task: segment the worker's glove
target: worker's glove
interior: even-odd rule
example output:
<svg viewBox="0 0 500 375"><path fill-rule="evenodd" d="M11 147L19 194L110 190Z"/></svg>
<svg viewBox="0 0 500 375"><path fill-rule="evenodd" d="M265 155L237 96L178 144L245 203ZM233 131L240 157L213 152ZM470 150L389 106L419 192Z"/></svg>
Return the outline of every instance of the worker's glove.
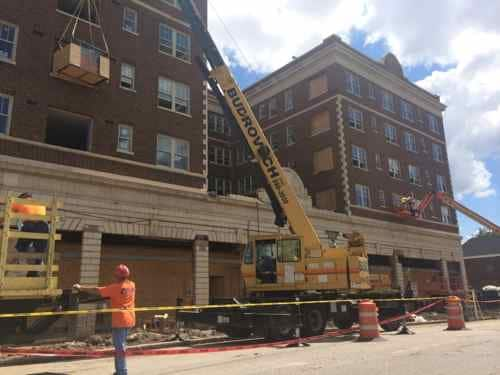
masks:
<svg viewBox="0 0 500 375"><path fill-rule="evenodd" d="M80 291L81 289L81 285L77 283L73 285L73 289L77 290L75 291Z"/></svg>

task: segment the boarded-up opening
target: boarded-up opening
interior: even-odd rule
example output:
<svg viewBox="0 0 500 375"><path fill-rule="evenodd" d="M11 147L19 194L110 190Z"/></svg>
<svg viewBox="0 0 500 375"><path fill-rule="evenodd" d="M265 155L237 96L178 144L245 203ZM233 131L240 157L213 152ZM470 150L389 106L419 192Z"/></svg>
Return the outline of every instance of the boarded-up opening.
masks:
<svg viewBox="0 0 500 375"><path fill-rule="evenodd" d="M315 197L316 199L316 207L321 209L330 210L335 210L336 208L336 193L335 189L331 188L323 191L317 192Z"/></svg>
<svg viewBox="0 0 500 375"><path fill-rule="evenodd" d="M328 147L314 153L313 160L313 174L317 174L321 172L331 170L335 168L334 153L332 147Z"/></svg>
<svg viewBox="0 0 500 375"><path fill-rule="evenodd" d="M330 128L330 114L328 111L324 111L315 115L312 119L311 124L310 132L311 136L313 136L329 130Z"/></svg>
<svg viewBox="0 0 500 375"><path fill-rule="evenodd" d="M312 79L309 83L309 99L312 99L317 97L327 92L328 90L328 81L327 76L324 74Z"/></svg>

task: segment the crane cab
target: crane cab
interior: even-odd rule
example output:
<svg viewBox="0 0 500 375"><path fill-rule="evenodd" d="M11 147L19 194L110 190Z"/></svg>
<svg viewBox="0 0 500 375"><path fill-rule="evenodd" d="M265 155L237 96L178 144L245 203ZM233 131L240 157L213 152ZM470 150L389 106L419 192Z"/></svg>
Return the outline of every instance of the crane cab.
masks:
<svg viewBox="0 0 500 375"><path fill-rule="evenodd" d="M359 248L344 248L340 247L313 249L304 249L302 237L293 235L253 236L244 251L241 264L241 270L246 290L250 294L261 293L310 291L321 290L357 290L370 289L368 266L368 262L365 251Z"/></svg>

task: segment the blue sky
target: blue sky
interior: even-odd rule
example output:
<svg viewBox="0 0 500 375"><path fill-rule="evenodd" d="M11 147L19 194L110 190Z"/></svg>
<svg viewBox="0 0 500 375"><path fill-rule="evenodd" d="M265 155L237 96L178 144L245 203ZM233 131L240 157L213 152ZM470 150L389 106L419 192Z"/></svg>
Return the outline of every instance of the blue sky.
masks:
<svg viewBox="0 0 500 375"><path fill-rule="evenodd" d="M475 152L472 152L474 160L484 164L484 168L489 174L489 178L483 174L479 176L488 183L482 181L479 187L475 187L474 183L470 183L470 188L468 179L475 179L475 173L472 169L469 176L467 170L470 160L466 157L462 166L460 152L449 155L453 158L454 174L460 173L459 191L455 190L463 204L495 222L500 224L500 199L496 192L500 190L500 159L493 154L476 160ZM403 64L406 77L415 83L423 80L432 87L436 84L438 89L447 87L447 81L436 80L434 73L441 72L446 75L460 69L457 62L435 62L423 60L419 63ZM347 35L348 42L355 48L372 58L378 60L392 49L385 38L381 38L375 41L367 42L368 32L352 27ZM270 69L249 68L247 64L238 62L237 53L226 47L223 52L230 57L232 70L243 89L267 74ZM480 228L480 225L462 215L459 215L460 234L465 238L469 237ZM452 113L450 123L445 124L446 131L452 133L454 139L460 124L455 124L456 114ZM455 98L444 90L436 94L445 94L446 98L452 105L451 110L456 112ZM445 122L448 116L445 112ZM477 166L477 162L472 165Z"/></svg>

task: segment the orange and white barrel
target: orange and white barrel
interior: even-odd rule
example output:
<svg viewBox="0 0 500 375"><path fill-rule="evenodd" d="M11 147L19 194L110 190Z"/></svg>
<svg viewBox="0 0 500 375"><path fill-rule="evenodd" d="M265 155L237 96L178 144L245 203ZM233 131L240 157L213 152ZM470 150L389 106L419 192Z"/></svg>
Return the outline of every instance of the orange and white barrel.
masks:
<svg viewBox="0 0 500 375"><path fill-rule="evenodd" d="M370 340L379 337L379 328L378 313L378 309L375 303L371 300L363 300L358 304L359 314L360 338L362 340Z"/></svg>
<svg viewBox="0 0 500 375"><path fill-rule="evenodd" d="M449 296L447 302L448 326L448 330L460 330L465 328L465 323L464 319L463 310L460 298L455 296Z"/></svg>

